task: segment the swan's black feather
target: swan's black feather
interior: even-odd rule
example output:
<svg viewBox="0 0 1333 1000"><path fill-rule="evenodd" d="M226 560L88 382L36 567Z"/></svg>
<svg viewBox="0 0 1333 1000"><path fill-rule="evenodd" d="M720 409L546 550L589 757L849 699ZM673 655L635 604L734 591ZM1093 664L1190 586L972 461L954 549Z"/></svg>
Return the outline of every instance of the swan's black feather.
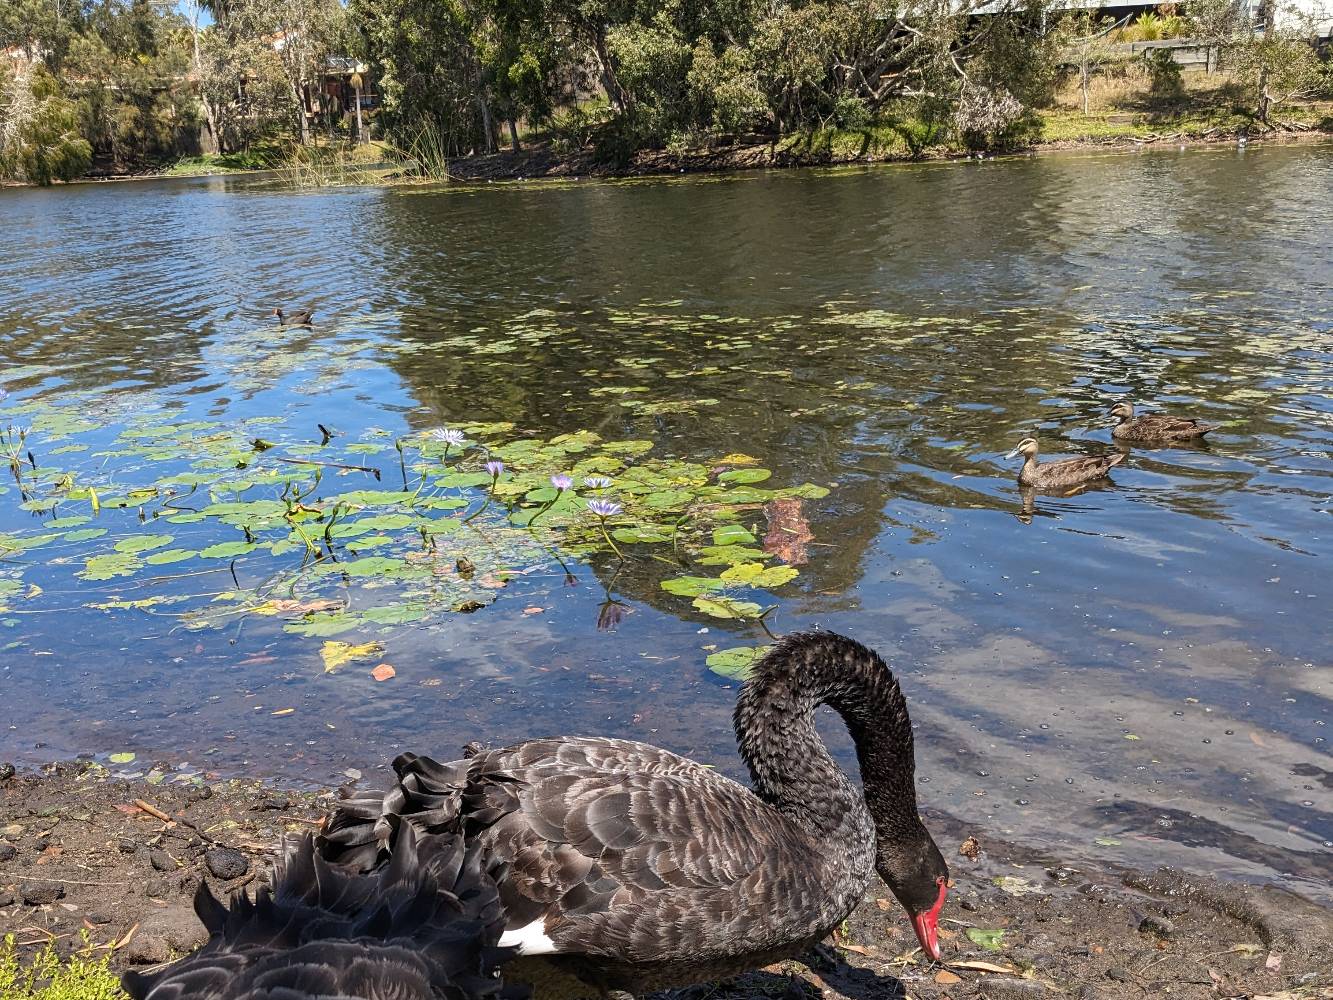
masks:
<svg viewBox="0 0 1333 1000"><path fill-rule="evenodd" d="M134 1000L312 1000L323 998L375 1000L509 1000L523 994L503 987L498 969L514 952L497 946L505 923L495 879L504 876L503 866L485 861L479 846L468 847L457 833L419 837L410 826L400 830L391 862L369 875L335 867L319 856L309 835L291 843L275 870L273 890L262 889L254 900L242 893L224 908L204 884L196 895L195 909L212 936L195 954L154 973L126 973L123 985Z"/></svg>

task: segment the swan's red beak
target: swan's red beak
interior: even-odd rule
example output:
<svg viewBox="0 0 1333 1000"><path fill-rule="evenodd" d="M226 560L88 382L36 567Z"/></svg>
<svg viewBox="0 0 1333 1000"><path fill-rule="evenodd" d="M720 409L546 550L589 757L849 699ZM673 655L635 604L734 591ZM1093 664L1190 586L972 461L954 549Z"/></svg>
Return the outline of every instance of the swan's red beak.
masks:
<svg viewBox="0 0 1333 1000"><path fill-rule="evenodd" d="M933 961L939 961L941 957L938 939L938 917L946 899L948 888L947 882L942 878L938 881L939 891L937 900L930 910L917 913L910 916L913 927L923 950Z"/></svg>

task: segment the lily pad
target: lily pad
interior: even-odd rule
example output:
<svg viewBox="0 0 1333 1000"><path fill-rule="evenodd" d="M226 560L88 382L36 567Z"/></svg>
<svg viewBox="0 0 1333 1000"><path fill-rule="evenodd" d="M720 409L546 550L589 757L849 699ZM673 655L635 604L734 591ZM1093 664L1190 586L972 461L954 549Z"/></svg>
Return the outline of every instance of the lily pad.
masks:
<svg viewBox="0 0 1333 1000"><path fill-rule="evenodd" d="M727 678L742 680L747 679L754 665L772 646L742 646L720 650L709 655L706 659L706 664L711 672Z"/></svg>

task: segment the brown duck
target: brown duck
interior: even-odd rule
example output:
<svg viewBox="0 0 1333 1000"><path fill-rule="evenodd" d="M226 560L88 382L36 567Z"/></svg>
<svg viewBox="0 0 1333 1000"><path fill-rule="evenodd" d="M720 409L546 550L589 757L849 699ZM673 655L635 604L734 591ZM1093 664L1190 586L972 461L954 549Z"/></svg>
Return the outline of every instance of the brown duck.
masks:
<svg viewBox="0 0 1333 1000"><path fill-rule="evenodd" d="M1214 425L1203 423L1196 419L1151 413L1135 416L1133 405L1125 400L1115 404L1109 413L1118 420L1112 432L1114 439L1129 441L1154 442L1186 441L1200 438L1215 429Z"/></svg>
<svg viewBox="0 0 1333 1000"><path fill-rule="evenodd" d="M1107 476L1111 468L1125 459L1124 453L1096 456L1085 456L1042 462L1037 461L1039 446L1036 438L1024 438L1005 458L1012 458L1021 455L1025 458L1017 479L1020 485L1047 489L1080 485Z"/></svg>
<svg viewBox="0 0 1333 1000"><path fill-rule="evenodd" d="M519 948L531 979L546 983L558 972L582 982L581 995L639 994L652 989L718 979L799 954L827 936L861 901L873 875L879 873L907 912L926 956L939 959L938 918L947 892L949 869L917 812L912 728L905 698L884 660L858 642L826 631L788 634L761 659L740 694L733 719L741 755L751 772L753 791L703 765L651 745L618 739L571 737L533 740L501 749L470 748L468 758L445 764L407 752L393 761L398 783L386 792L357 795L339 804L319 840L323 857L362 872L393 861L403 832L414 827L423 837L459 830L493 862L509 865L499 887L507 924L498 944ZM862 785L854 784L836 763L815 729L815 712L823 704L833 708L848 724L859 760Z"/></svg>
<svg viewBox="0 0 1333 1000"><path fill-rule="evenodd" d="M277 317L280 325L312 325L314 310L300 310L285 316L282 307L275 307L270 315Z"/></svg>

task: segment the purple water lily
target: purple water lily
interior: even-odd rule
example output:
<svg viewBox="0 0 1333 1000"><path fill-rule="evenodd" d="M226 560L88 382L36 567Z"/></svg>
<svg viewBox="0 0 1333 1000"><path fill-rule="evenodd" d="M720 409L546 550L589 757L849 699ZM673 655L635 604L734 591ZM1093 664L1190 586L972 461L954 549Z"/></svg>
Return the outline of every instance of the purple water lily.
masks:
<svg viewBox="0 0 1333 1000"><path fill-rule="evenodd" d="M573 481L571 476L564 474L558 474L550 477L550 481L552 485L557 491L562 492L570 489L573 485Z"/></svg>
<svg viewBox="0 0 1333 1000"><path fill-rule="evenodd" d="M590 476L583 479L584 485L592 489L604 489L609 488L612 484L612 480L604 476Z"/></svg>
<svg viewBox="0 0 1333 1000"><path fill-rule="evenodd" d="M613 501L601 499L594 499L587 502L587 506L589 510L600 518L604 519L619 514L623 511L622 505Z"/></svg>
<svg viewBox="0 0 1333 1000"><path fill-rule="evenodd" d="M505 464L501 461L493 460L487 462L484 467L486 472L491 475L492 479L497 479L505 470Z"/></svg>

